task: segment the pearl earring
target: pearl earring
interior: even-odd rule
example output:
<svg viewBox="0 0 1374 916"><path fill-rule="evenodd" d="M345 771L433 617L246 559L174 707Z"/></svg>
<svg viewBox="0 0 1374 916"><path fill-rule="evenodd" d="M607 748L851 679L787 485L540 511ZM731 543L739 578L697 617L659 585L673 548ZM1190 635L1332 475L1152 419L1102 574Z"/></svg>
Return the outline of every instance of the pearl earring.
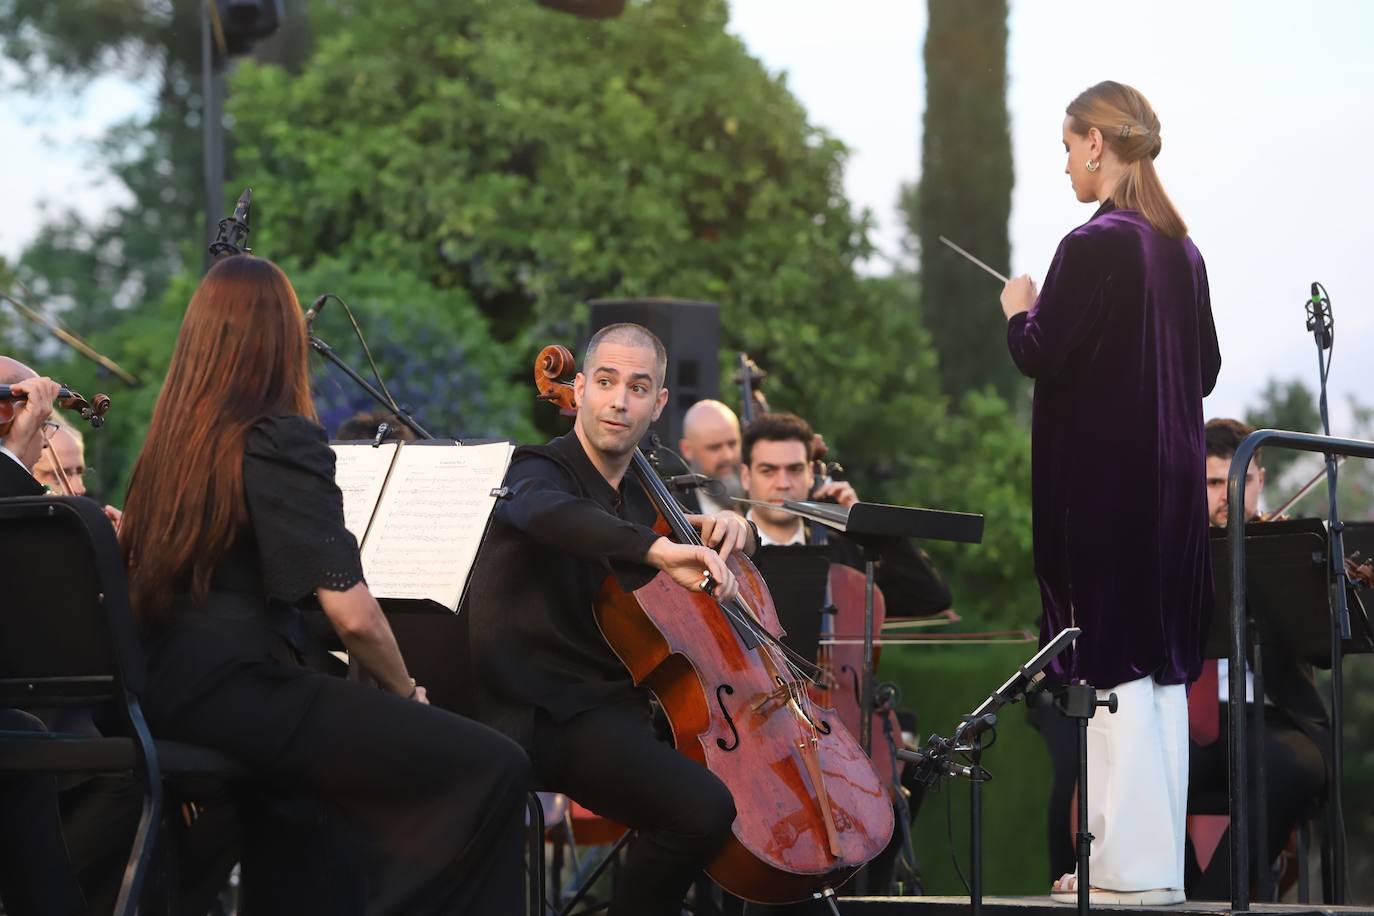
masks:
<svg viewBox="0 0 1374 916"><path fill-rule="evenodd" d="M1089 159L1086 163L1086 168L1088 172L1096 172L1099 167L1099 163L1097 161Z"/></svg>

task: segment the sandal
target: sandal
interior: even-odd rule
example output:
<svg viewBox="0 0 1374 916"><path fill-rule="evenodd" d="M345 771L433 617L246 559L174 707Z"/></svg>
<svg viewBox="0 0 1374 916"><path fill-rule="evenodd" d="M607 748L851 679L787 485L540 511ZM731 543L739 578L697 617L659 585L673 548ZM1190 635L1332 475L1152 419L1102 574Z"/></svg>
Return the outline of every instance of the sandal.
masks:
<svg viewBox="0 0 1374 916"><path fill-rule="evenodd" d="M1131 891L1112 890L1095 887L1089 887L1090 901L1095 905L1155 906L1179 904L1185 901L1185 895L1183 889L1169 888L1159 888ZM1075 874L1067 873L1052 885L1051 899L1056 902L1073 904L1077 902L1077 880Z"/></svg>

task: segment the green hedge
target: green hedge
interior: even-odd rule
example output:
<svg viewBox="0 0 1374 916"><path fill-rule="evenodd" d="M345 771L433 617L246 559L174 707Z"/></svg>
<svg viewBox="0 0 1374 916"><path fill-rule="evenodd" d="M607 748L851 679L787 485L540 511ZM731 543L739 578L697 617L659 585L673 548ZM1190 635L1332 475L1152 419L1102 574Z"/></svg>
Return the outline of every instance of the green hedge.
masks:
<svg viewBox="0 0 1374 916"><path fill-rule="evenodd" d="M1049 882L1046 846L1046 813L1051 781L1050 762L1039 734L1028 724L1024 703L1002 709L995 743L982 758L993 779L983 788L983 831L984 893L1002 895L1047 894ZM889 645L883 649L879 679L896 683L903 693L903 707L916 711L923 740L933 732L948 736L963 714L969 712L1036 651L1034 643L983 645ZM962 895L967 893L953 869L946 815L948 803L951 807L954 847L966 878L969 872L969 786L960 780L927 795L912 833L926 894Z"/></svg>

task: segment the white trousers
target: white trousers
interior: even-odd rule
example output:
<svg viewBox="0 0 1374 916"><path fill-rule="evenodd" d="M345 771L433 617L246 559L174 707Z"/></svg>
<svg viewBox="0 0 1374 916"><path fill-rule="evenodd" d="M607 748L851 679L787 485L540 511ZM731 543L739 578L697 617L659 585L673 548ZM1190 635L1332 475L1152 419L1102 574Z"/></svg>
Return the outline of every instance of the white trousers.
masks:
<svg viewBox="0 0 1374 916"><path fill-rule="evenodd" d="M1183 889L1184 881L1185 818L1188 781L1188 716L1185 686L1160 686L1149 676L1098 692L1099 699L1116 692L1120 708L1115 715L1100 707L1088 724L1088 781L1087 808L1092 842L1089 879L1092 886L1111 890L1132 891L1160 888Z"/></svg>

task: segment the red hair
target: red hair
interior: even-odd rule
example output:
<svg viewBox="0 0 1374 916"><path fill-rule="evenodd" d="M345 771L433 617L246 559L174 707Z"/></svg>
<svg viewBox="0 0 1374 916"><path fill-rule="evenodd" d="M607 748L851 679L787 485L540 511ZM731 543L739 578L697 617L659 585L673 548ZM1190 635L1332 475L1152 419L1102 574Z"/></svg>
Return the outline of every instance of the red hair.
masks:
<svg viewBox="0 0 1374 916"><path fill-rule="evenodd" d="M212 571L248 519L241 471L247 431L263 417L287 413L315 418L308 377L307 337L299 303L288 279L273 262L243 254L220 261L207 273L190 300L169 369L154 410L145 444L135 465L120 530L134 612L140 618L165 617L172 594L189 593L197 602L206 599Z"/></svg>

